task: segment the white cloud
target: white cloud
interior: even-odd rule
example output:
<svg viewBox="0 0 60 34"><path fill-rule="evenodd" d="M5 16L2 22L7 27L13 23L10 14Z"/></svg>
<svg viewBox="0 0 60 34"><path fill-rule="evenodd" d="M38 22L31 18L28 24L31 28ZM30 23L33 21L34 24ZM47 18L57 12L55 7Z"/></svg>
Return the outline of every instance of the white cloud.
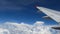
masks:
<svg viewBox="0 0 60 34"><path fill-rule="evenodd" d="M33 25L43 25L45 23L41 21L35 21L37 22Z"/></svg>
<svg viewBox="0 0 60 34"><path fill-rule="evenodd" d="M0 34L10 34L8 30L6 29L0 28Z"/></svg>
<svg viewBox="0 0 60 34"><path fill-rule="evenodd" d="M2 33L3 34L3 32L7 32L8 34L52 34L56 32L50 28L50 26L47 26L47 25L43 25L45 23L41 21L38 21L34 24L33 25L25 24L25 23L21 23L19 24L20 23L6 22L6 23L0 25L0 33ZM5 34L5 33L4 34Z"/></svg>

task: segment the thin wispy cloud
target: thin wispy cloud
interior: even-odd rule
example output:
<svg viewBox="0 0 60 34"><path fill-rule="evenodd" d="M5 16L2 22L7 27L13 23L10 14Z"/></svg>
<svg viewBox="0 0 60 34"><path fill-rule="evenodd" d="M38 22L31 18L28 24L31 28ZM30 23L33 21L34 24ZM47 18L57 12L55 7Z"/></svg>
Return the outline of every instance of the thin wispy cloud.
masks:
<svg viewBox="0 0 60 34"><path fill-rule="evenodd" d="M33 5L41 1L42 0L0 0L0 8L11 8L9 9L16 8L25 7L28 8L26 7L32 4Z"/></svg>
<svg viewBox="0 0 60 34"><path fill-rule="evenodd" d="M26 6L23 4L29 5L27 4L31 3L32 0L26 0L28 1L22 0L0 0L0 9L4 9L2 10L6 9L4 10L8 9L12 9L19 10L20 9L21 10L23 8L28 8L23 6ZM29 3L29 1L30 1L30 2Z"/></svg>

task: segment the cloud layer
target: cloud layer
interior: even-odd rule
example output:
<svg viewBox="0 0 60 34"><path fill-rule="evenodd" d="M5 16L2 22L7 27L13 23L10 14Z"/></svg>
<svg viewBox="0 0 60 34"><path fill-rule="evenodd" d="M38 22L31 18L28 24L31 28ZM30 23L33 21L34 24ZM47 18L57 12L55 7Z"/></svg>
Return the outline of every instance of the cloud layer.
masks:
<svg viewBox="0 0 60 34"><path fill-rule="evenodd" d="M55 30L51 29L50 26L44 25L44 22L40 21L37 21L36 23L32 25L23 23L18 24L20 23L7 22L3 24L0 25L0 34L54 34L55 32Z"/></svg>

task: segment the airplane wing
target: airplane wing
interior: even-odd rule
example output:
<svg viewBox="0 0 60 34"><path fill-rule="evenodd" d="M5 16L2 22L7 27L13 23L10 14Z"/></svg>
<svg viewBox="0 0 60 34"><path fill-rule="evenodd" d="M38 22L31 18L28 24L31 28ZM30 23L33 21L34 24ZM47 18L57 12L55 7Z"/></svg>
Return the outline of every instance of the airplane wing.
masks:
<svg viewBox="0 0 60 34"><path fill-rule="evenodd" d="M60 23L60 11L58 11L46 8L42 7L37 7L37 8L48 16L57 22Z"/></svg>

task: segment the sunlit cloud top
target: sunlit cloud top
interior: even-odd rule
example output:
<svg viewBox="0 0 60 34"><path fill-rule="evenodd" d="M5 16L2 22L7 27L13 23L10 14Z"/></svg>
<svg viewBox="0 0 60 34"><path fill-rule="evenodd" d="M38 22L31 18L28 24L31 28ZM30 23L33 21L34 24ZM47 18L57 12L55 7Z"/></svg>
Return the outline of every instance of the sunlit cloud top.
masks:
<svg viewBox="0 0 60 34"><path fill-rule="evenodd" d="M49 24L49 26L46 25L42 25L45 23L41 21L37 21L36 23L32 25L23 23L18 24L20 23L7 22L3 24L0 25L0 34L6 34L4 33L9 34L54 34L56 31L51 28Z"/></svg>

